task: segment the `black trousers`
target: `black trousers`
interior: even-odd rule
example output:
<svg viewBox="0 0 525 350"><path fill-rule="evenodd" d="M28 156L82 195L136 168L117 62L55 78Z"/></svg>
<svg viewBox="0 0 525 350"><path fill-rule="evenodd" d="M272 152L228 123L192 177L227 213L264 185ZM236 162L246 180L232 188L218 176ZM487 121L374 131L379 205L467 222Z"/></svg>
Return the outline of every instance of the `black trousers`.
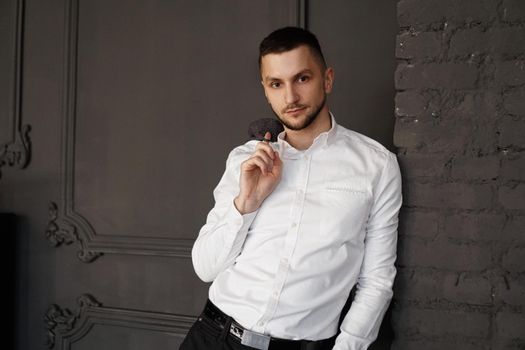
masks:
<svg viewBox="0 0 525 350"><path fill-rule="evenodd" d="M229 333L229 323L223 328L221 328L204 314L201 314L197 321L193 324L178 350L253 350L254 348L241 344L239 340ZM331 350L335 343L335 336L329 339L318 341L305 341L297 342L295 349L306 350ZM290 345L276 343L278 344L271 343L268 350L291 350Z"/></svg>

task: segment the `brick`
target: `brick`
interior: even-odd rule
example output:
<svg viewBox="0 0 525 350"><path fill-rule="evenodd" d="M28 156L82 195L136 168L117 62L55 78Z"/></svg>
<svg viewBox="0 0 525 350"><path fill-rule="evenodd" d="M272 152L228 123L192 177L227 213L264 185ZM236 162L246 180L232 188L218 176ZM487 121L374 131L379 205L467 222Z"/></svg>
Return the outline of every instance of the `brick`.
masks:
<svg viewBox="0 0 525 350"><path fill-rule="evenodd" d="M489 315L475 312L467 312L452 310L448 311L444 310L423 309L406 308L398 311L393 314L395 322L403 325L414 333L418 333L422 336L446 337L457 336L463 336L481 338L485 338L489 331L490 323Z"/></svg>
<svg viewBox="0 0 525 350"><path fill-rule="evenodd" d="M490 281L485 278L478 276L466 276L460 277L456 284L453 283L457 281L451 277L453 276L448 276L444 288L445 298L454 302L459 302L478 305L490 305L492 302L492 295L491 297L492 287Z"/></svg>
<svg viewBox="0 0 525 350"><path fill-rule="evenodd" d="M500 101L500 92L498 91L484 90L483 92L465 93L461 101L455 106L450 109L450 114L457 117L474 121L485 124L488 122L496 120L498 116L498 112Z"/></svg>
<svg viewBox="0 0 525 350"><path fill-rule="evenodd" d="M468 146L465 149L469 151L472 155L473 153L482 154L490 154L498 151L498 145L497 122L495 121L487 123L483 124L480 124L471 130L471 139Z"/></svg>
<svg viewBox="0 0 525 350"><path fill-rule="evenodd" d="M469 179L474 180L493 179L497 177L500 169L500 156L488 156L486 157L458 157L453 160L451 170L451 177L457 179Z"/></svg>
<svg viewBox="0 0 525 350"><path fill-rule="evenodd" d="M472 126L463 121L458 121L442 122L414 119L416 120L403 120L398 118L395 123L394 138L394 144L398 147L406 148L419 151L422 150L426 153L437 153L445 155L449 155L452 153L463 151L467 146L470 140L464 136L472 134ZM454 132L449 131L453 128Z"/></svg>
<svg viewBox="0 0 525 350"><path fill-rule="evenodd" d="M504 21L512 22L517 21L525 21L525 2L522 0L504 0L502 5L503 11L503 17L502 15Z"/></svg>
<svg viewBox="0 0 525 350"><path fill-rule="evenodd" d="M395 97L395 110L397 116L416 116L421 115L425 113L427 109L426 105L427 103L425 98L420 91L408 90L410 91L398 92Z"/></svg>
<svg viewBox="0 0 525 350"><path fill-rule="evenodd" d="M512 180L525 181L525 154L521 154L513 157L504 158L502 162L501 175L503 180Z"/></svg>
<svg viewBox="0 0 525 350"><path fill-rule="evenodd" d="M510 61L500 62L496 63L495 78L498 83L502 85L510 86L514 86L519 85L525 83L525 61L521 60L514 60Z"/></svg>
<svg viewBox="0 0 525 350"><path fill-rule="evenodd" d="M448 90L434 90L427 92L428 103L426 116L434 118L439 118L446 114L453 106L456 106L463 97L463 92L459 93L456 91L446 89Z"/></svg>
<svg viewBox="0 0 525 350"><path fill-rule="evenodd" d="M511 27L509 28L498 28L485 31L480 28L473 28L458 30L453 36L450 43L449 56L463 56L475 53L494 53L507 56L517 56L523 53L525 45L525 29L517 27Z"/></svg>
<svg viewBox="0 0 525 350"><path fill-rule="evenodd" d="M525 246L514 247L510 248L508 252L503 256L502 263L503 267L507 270L511 272L521 273L525 272L525 263L524 265L525 257Z"/></svg>
<svg viewBox="0 0 525 350"><path fill-rule="evenodd" d="M458 214L446 216L444 220L443 236L461 241L497 241L502 240L502 233L504 229L506 218L504 214L490 214L483 213L479 214Z"/></svg>
<svg viewBox="0 0 525 350"><path fill-rule="evenodd" d="M429 183L423 184L413 183L406 188L404 204L413 207L442 208L473 209L480 209L491 208L493 195L491 186L486 184L467 184L455 183L435 184Z"/></svg>
<svg viewBox="0 0 525 350"><path fill-rule="evenodd" d="M408 120L396 119L394 131L394 135L393 139L395 147L418 149L422 148L427 140L427 135L433 133L432 128L424 124L420 123L418 119L412 121Z"/></svg>
<svg viewBox="0 0 525 350"><path fill-rule="evenodd" d="M485 32L478 28L471 29L467 29L459 30L452 36L450 43L449 52L448 52L450 56L459 56L468 55L474 53L483 53L487 52L491 50L491 46L490 33Z"/></svg>
<svg viewBox="0 0 525 350"><path fill-rule="evenodd" d="M491 348L489 349L506 350L524 350L525 348L525 340L521 339L499 339L495 341L494 341ZM495 334L495 338L497 336L496 332Z"/></svg>
<svg viewBox="0 0 525 350"><path fill-rule="evenodd" d="M431 63L429 64L399 64L395 73L395 80L396 88L401 90L408 89L438 88L455 89L474 89L478 74L477 66L463 63Z"/></svg>
<svg viewBox="0 0 525 350"><path fill-rule="evenodd" d="M513 216L505 226L503 230L503 234L501 239L507 241L513 241L519 244L525 243L525 216Z"/></svg>
<svg viewBox="0 0 525 350"><path fill-rule="evenodd" d="M510 209L521 210L525 210L525 184L519 184L515 186L506 186L500 187L498 194L499 201L505 208Z"/></svg>
<svg viewBox="0 0 525 350"><path fill-rule="evenodd" d="M412 236L430 239L434 238L438 233L438 213L428 213L408 211L404 209L400 213L399 235Z"/></svg>
<svg viewBox="0 0 525 350"><path fill-rule="evenodd" d="M492 33L492 39L491 39L494 44L494 51L499 54L509 56L518 56L524 54L525 40L525 28L517 27L509 27L507 28L501 28L495 29Z"/></svg>
<svg viewBox="0 0 525 350"><path fill-rule="evenodd" d="M401 267L427 267L457 271L480 271L485 269L493 264L490 257L492 256L490 247L470 244L463 244L461 245L441 240L439 241L423 243L407 238L401 238L398 250L398 260L397 264Z"/></svg>
<svg viewBox="0 0 525 350"><path fill-rule="evenodd" d="M420 177L441 177L444 173L446 163L448 162L449 156L445 155L440 155L417 153L407 153L409 154L399 155L398 158L399 164L404 178L408 179Z"/></svg>
<svg viewBox="0 0 525 350"><path fill-rule="evenodd" d="M513 339L517 338L521 339L525 339L525 314L522 313L501 312L496 315L496 324L498 335L499 337L503 337Z"/></svg>
<svg viewBox="0 0 525 350"><path fill-rule="evenodd" d="M473 93L469 92L465 93L461 101L443 112L444 118L450 119L449 126L449 130L458 130L453 120L464 121L465 125L463 130L460 131L464 139L469 141L460 151L467 150L471 154L490 154L495 152L498 148L498 140L497 127L500 116L501 94L499 91L485 90L486 91Z"/></svg>
<svg viewBox="0 0 525 350"><path fill-rule="evenodd" d="M499 127L500 136L499 137L499 143L500 147L512 147L525 148L525 120L516 120L512 118L508 117L504 118Z"/></svg>
<svg viewBox="0 0 525 350"><path fill-rule="evenodd" d="M518 115L525 115L525 89L518 89L520 90L515 90L505 94L504 99L504 106L507 112L511 114Z"/></svg>
<svg viewBox="0 0 525 350"><path fill-rule="evenodd" d="M398 22L400 26L405 27L418 24L429 24L435 22L453 21L460 22L466 21L469 22L475 21L486 22L497 16L496 8L497 2L490 0L463 0L459 1L449 0L402 0L397 3Z"/></svg>
<svg viewBox="0 0 525 350"><path fill-rule="evenodd" d="M458 350L489 350L491 345L484 345L468 343L458 341L454 343L450 341L444 340L437 341L435 340L416 340L394 339L391 349L394 350Z"/></svg>
<svg viewBox="0 0 525 350"><path fill-rule="evenodd" d="M413 58L433 58L438 56L441 51L441 41L442 35L437 32L421 32L417 33L411 32L405 32L397 36L396 49L396 57L408 59Z"/></svg>
<svg viewBox="0 0 525 350"><path fill-rule="evenodd" d="M504 303L515 306L525 307L525 276L523 275L514 278L509 277L511 276L506 276L507 282L501 281L498 285L496 291L496 298L501 299Z"/></svg>
<svg viewBox="0 0 525 350"><path fill-rule="evenodd" d="M442 299L454 302L476 305L488 305L492 303L491 290L491 284L487 279L480 276L460 276L456 273L444 272L428 272L400 272L396 278L395 293L397 299L412 300L425 300L429 301L438 299Z"/></svg>

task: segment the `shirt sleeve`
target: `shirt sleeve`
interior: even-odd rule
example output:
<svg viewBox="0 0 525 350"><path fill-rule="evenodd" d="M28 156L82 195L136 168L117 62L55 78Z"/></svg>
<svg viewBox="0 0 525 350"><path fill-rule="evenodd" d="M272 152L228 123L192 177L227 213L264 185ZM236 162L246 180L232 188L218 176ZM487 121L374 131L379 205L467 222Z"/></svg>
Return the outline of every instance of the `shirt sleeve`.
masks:
<svg viewBox="0 0 525 350"><path fill-rule="evenodd" d="M399 167L395 155L390 153L386 163L374 190L374 196L366 231L363 261L357 281L357 287L355 296L351 306L341 325L341 332L336 340L333 350L365 350L377 337L381 322L387 309L393 294L392 287L396 272L394 264L396 258L398 215L402 203L401 178Z"/></svg>
<svg viewBox="0 0 525 350"><path fill-rule="evenodd" d="M221 179L213 192L215 204L208 214L205 224L200 230L192 249L192 260L195 271L198 277L205 282L212 282L218 274L232 264L234 260L240 253L249 228L257 213L256 211L242 215L235 206L233 201L239 192L239 179L241 162L250 156L236 148L230 153L226 162L226 169Z"/></svg>

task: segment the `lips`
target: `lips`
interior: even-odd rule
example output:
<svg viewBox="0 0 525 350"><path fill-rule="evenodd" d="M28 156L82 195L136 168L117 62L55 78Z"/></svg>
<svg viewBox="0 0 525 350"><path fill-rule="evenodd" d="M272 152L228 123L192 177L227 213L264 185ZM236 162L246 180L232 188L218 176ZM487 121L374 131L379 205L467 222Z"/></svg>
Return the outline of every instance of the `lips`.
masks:
<svg viewBox="0 0 525 350"><path fill-rule="evenodd" d="M296 114L304 110L305 109L307 108L305 107L298 107L300 108L296 108L285 110L286 115L287 114Z"/></svg>

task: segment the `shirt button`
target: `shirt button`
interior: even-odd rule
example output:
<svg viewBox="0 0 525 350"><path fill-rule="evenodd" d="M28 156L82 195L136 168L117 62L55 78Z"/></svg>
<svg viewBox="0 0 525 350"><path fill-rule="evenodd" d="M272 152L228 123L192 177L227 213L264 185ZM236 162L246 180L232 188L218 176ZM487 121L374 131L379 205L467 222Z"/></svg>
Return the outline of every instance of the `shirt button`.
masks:
<svg viewBox="0 0 525 350"><path fill-rule="evenodd" d="M261 321L256 324L261 327L265 324Z"/></svg>
<svg viewBox="0 0 525 350"><path fill-rule="evenodd" d="M297 223L293 223L292 226L294 229L297 225Z"/></svg>

